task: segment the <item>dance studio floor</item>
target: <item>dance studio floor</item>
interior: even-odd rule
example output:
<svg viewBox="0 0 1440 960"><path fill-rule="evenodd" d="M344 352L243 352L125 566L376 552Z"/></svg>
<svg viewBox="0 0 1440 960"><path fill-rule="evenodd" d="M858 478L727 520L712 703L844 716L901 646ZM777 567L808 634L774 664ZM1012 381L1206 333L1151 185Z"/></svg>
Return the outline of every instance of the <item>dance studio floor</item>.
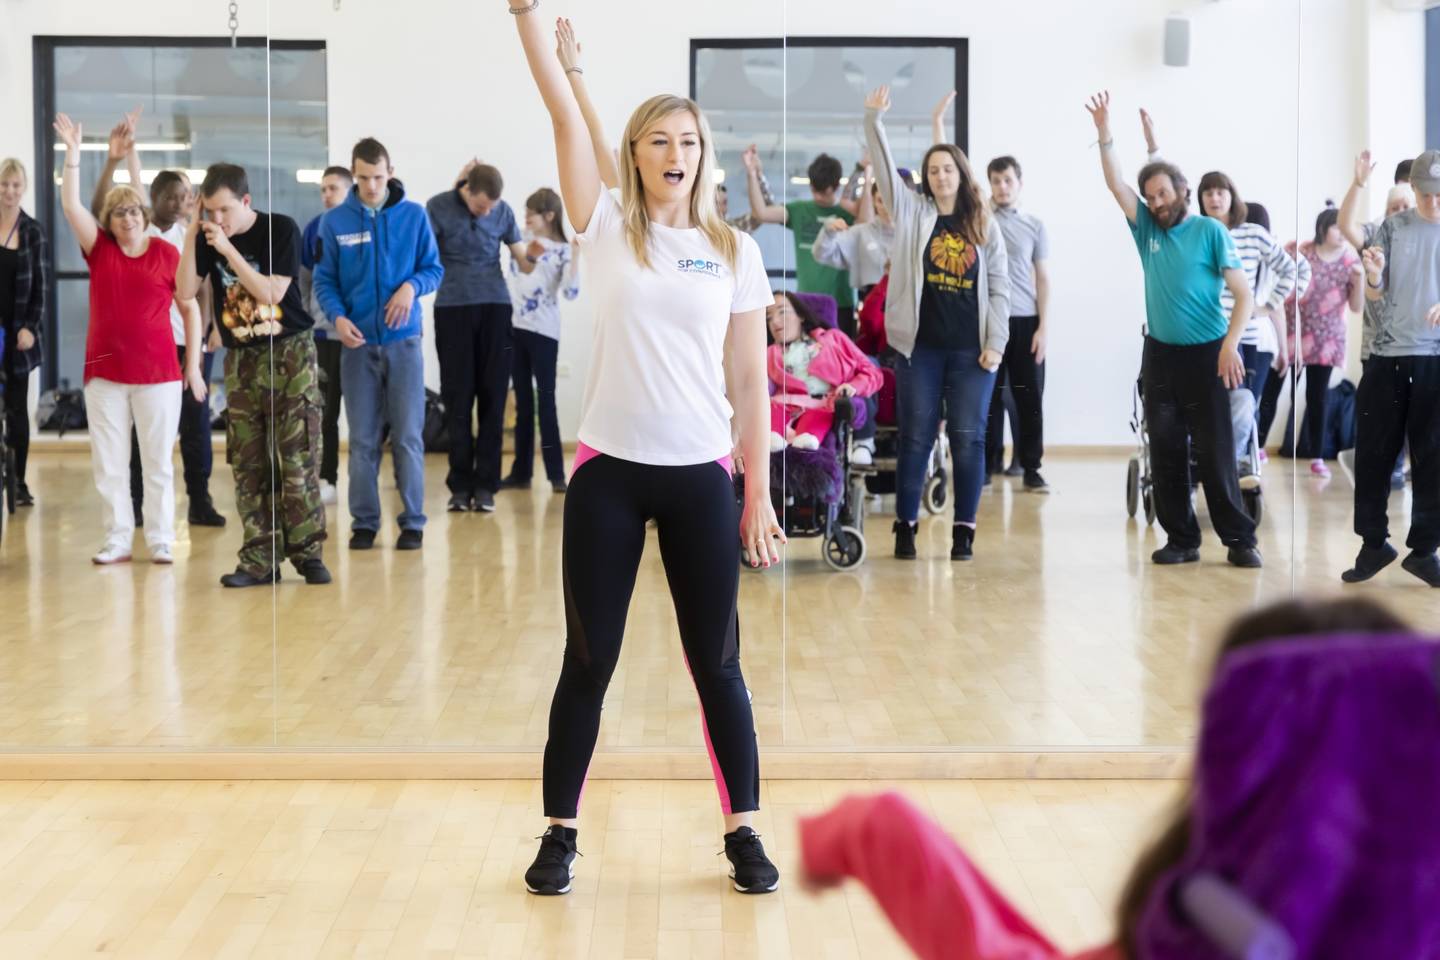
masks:
<svg viewBox="0 0 1440 960"><path fill-rule="evenodd" d="M587 792L574 892L562 898L529 897L520 881L539 834L539 784L527 781L253 782L0 782L0 866L7 879L0 897L0 957L225 958L370 957L415 958L803 958L851 960L905 957L909 954L865 891L854 885L815 897L798 883L795 822L863 785L817 781L768 783L757 827L784 876L780 893L748 897L730 891L723 872L713 786L697 782L595 782ZM1076 950L1109 937L1113 904L1135 852L1154 829L1177 787L1165 782L947 782L897 785L958 838L998 887L1062 946Z"/></svg>
<svg viewBox="0 0 1440 960"><path fill-rule="evenodd" d="M212 490L232 524L220 531L178 525L177 563L168 568L137 562L100 570L88 562L100 539L98 505L84 453L36 452L29 475L40 504L9 519L0 549L0 744L13 747L539 748L564 640L558 565L562 500L540 484L533 493L503 492L496 515L445 514L444 458L428 459L426 546L418 553L395 552L391 527L368 554L346 551L347 512L331 507L333 586L309 588L289 569L277 589L223 590L216 579L232 567L239 537L228 470L218 458ZM1334 591L1353 551L1348 484L1339 470L1327 487L1303 477L1295 499L1287 461L1271 461L1260 542L1268 565L1260 572L1231 569L1210 533L1200 566L1157 568L1147 562L1158 532L1124 515L1125 455L1053 456L1045 468L1055 492L1048 497L1022 493L1016 480L1002 480L984 497L975 563L948 561L948 518L923 521L918 563L891 560L888 514L870 518L871 556L854 572L833 572L820 559L818 540L795 540L784 568L742 577L742 644L762 745L818 749L1162 747L1187 744L1193 737L1195 694L1219 628L1233 613L1299 589ZM633 601L625 651L607 702L600 748L698 748L702 742L694 691L685 672L653 535ZM1382 598L1421 623L1434 623L1436 596L1396 566L1357 592ZM1392 504L1405 524L1409 496L1398 493ZM395 501L386 470L386 509Z"/></svg>

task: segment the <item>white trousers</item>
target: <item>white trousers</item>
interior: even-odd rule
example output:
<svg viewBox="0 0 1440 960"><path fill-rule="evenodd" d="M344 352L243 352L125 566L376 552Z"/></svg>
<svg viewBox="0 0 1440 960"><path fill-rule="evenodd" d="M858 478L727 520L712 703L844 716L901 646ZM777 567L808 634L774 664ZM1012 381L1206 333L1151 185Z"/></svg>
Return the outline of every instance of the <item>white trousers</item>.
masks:
<svg viewBox="0 0 1440 960"><path fill-rule="evenodd" d="M134 514L130 491L131 426L137 434L145 488L145 536L148 547L173 546L175 503L173 453L178 434L182 397L180 381L138 385L121 384L95 377L84 388L95 485L102 499L106 545L130 546L134 533Z"/></svg>

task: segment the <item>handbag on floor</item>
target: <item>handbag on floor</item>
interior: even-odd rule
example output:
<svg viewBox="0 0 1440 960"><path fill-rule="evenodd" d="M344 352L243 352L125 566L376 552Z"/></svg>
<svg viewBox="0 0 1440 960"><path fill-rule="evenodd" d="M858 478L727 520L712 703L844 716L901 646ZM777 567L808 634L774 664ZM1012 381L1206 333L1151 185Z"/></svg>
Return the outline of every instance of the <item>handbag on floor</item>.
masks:
<svg viewBox="0 0 1440 960"><path fill-rule="evenodd" d="M422 439L425 452L448 452L450 448L445 406L439 394L427 388L426 393Z"/></svg>
<svg viewBox="0 0 1440 960"><path fill-rule="evenodd" d="M45 391L38 400L36 418L39 430L58 432L62 437L67 430L85 430L88 426L83 390L66 389L62 384L62 388Z"/></svg>

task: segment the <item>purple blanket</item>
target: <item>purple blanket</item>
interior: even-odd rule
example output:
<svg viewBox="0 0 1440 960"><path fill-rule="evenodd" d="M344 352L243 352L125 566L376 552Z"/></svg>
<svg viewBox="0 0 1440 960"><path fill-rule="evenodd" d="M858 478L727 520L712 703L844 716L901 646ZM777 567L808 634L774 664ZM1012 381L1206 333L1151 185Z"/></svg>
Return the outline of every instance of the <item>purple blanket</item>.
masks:
<svg viewBox="0 0 1440 960"><path fill-rule="evenodd" d="M1203 734L1198 753L1191 850L1183 863L1163 879L1148 904L1138 932L1144 955L1169 960L1210 960L1222 955L1173 909L1178 884L1196 872L1211 871L1224 878L1292 936L1300 958L1440 959L1440 689L1437 685L1440 641L1409 636L1361 635L1279 640L1229 654L1205 702Z"/></svg>

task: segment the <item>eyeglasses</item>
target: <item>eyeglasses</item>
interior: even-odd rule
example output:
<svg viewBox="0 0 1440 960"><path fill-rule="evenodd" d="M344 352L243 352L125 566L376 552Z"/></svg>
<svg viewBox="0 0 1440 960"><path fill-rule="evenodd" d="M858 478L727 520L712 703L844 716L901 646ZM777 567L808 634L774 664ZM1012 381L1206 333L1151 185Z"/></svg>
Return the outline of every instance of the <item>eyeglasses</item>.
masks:
<svg viewBox="0 0 1440 960"><path fill-rule="evenodd" d="M138 216L143 216L143 211L140 207L134 206L116 207L112 212L112 217L116 216L123 217Z"/></svg>

